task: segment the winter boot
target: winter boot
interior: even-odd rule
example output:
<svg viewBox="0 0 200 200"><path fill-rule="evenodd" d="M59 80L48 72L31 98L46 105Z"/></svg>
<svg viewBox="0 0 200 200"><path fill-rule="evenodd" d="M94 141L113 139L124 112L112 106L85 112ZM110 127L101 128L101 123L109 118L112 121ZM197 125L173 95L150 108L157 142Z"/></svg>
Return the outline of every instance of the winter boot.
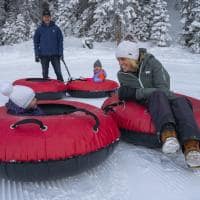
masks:
<svg viewBox="0 0 200 200"><path fill-rule="evenodd" d="M185 156L185 160L188 166L191 167L200 167L200 152L199 141L195 140L189 140L185 142L184 147L185 153L184 151Z"/></svg>
<svg viewBox="0 0 200 200"><path fill-rule="evenodd" d="M170 154L175 153L180 149L180 145L176 136L176 134L175 130L164 130L162 133L161 137L161 141L163 142L162 148L162 152L166 154Z"/></svg>

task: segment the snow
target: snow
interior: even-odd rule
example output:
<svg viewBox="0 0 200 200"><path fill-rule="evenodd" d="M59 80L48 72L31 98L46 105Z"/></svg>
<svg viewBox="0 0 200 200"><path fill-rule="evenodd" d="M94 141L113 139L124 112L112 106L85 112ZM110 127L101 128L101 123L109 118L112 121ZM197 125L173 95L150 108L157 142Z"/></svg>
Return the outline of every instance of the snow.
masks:
<svg viewBox="0 0 200 200"><path fill-rule="evenodd" d="M185 165L184 158L181 152L174 156L170 157L163 155L160 150L155 150L120 142L113 154L104 162L92 169L72 177L63 177L63 179L39 182L18 182L2 179L0 176L0 200L30 200L34 199L41 200L101 200L131 200L135 199L146 200L189 200L198 200L200 193L199 189L200 181L200 171L190 169ZM144 46L160 60L169 72L171 76L171 86L173 91L200 98L200 81L199 77L200 71L200 59L199 55L190 53L188 49L184 49L176 45L172 47L155 47L150 43L141 43L140 46ZM76 78L80 76L88 77L92 75L93 64L96 59L100 59L108 75L108 79L117 80L116 74L119 68L114 52L116 44L112 43L94 43L94 49L90 49L82 48L82 40L70 37L65 39L64 52L65 59L72 76ZM12 81L20 78L31 77L41 77L41 68L40 64L34 62L33 47L32 41L28 41L14 46L0 46L0 67L1 71L0 76L0 83L7 80ZM66 97L67 100L74 100L89 103L100 107L106 98L94 99L82 99ZM3 105L8 100L0 94L0 105ZM68 78L67 72L62 64L62 70L66 81ZM50 73L50 77L55 78L55 75L51 68Z"/></svg>

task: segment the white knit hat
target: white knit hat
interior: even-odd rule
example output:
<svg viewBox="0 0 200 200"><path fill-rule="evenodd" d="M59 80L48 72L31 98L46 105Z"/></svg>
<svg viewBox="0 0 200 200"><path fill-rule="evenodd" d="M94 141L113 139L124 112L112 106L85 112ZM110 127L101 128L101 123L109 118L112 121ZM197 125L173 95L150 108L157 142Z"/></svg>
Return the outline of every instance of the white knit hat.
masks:
<svg viewBox="0 0 200 200"><path fill-rule="evenodd" d="M26 108L28 107L31 102L35 97L35 93L30 87L18 85L13 86L12 84L7 82L8 83L2 83L0 86L0 92L4 95L8 97L9 97L10 100L18 106L25 109Z"/></svg>
<svg viewBox="0 0 200 200"><path fill-rule="evenodd" d="M118 46L116 50L116 53L115 54L117 58L128 58L136 60L139 58L139 48L136 43L135 43L128 41L125 41L121 42Z"/></svg>

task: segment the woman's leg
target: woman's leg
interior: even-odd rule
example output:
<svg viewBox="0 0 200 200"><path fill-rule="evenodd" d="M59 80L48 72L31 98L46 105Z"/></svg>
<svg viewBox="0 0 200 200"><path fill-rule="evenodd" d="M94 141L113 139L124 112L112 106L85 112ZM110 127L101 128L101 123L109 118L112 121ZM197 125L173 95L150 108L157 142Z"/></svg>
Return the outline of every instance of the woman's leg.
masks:
<svg viewBox="0 0 200 200"><path fill-rule="evenodd" d="M156 129L159 135L161 133L163 128L166 124L173 124L175 129L175 121L172 110L171 109L170 104L166 95L161 91L156 91L152 93L148 99L147 104L148 109L151 115L153 121L155 125Z"/></svg>
<svg viewBox="0 0 200 200"><path fill-rule="evenodd" d="M183 144L188 140L200 140L200 131L197 124L193 113L192 106L188 99L184 97L177 97L176 99L172 100L171 101L171 107L176 121L177 131L178 136L181 144Z"/></svg>
<svg viewBox="0 0 200 200"><path fill-rule="evenodd" d="M177 98L171 101L171 104L172 108L177 124L177 131L179 139L182 145L185 156L186 163L191 167L199 167L200 165L200 150L199 145L200 135L200 131L197 124L192 110L192 106L188 99L184 97L177 97Z"/></svg>
<svg viewBox="0 0 200 200"><path fill-rule="evenodd" d="M180 147L179 143L176 136L175 125L175 121L172 110L171 111L170 103L166 95L161 91L157 91L152 93L148 99L147 106L150 113L153 121L157 130L158 135L159 139L163 143L162 147L162 151L165 153L174 153L178 151Z"/></svg>

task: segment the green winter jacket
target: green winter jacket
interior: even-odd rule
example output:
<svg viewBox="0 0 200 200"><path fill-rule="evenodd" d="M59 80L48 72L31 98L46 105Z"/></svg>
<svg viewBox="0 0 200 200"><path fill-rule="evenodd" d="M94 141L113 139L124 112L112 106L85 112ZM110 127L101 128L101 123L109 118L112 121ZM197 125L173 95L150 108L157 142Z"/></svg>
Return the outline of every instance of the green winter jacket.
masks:
<svg viewBox="0 0 200 200"><path fill-rule="evenodd" d="M146 100L153 91L159 90L163 91L167 96L169 99L173 99L176 95L172 92L170 90L170 78L168 73L159 61L151 54L146 53L143 58L139 65L139 69L138 76L137 76L132 73L128 72L123 72L121 69L118 73L118 79L121 85L127 86L131 88L136 88L136 99L139 100Z"/></svg>

